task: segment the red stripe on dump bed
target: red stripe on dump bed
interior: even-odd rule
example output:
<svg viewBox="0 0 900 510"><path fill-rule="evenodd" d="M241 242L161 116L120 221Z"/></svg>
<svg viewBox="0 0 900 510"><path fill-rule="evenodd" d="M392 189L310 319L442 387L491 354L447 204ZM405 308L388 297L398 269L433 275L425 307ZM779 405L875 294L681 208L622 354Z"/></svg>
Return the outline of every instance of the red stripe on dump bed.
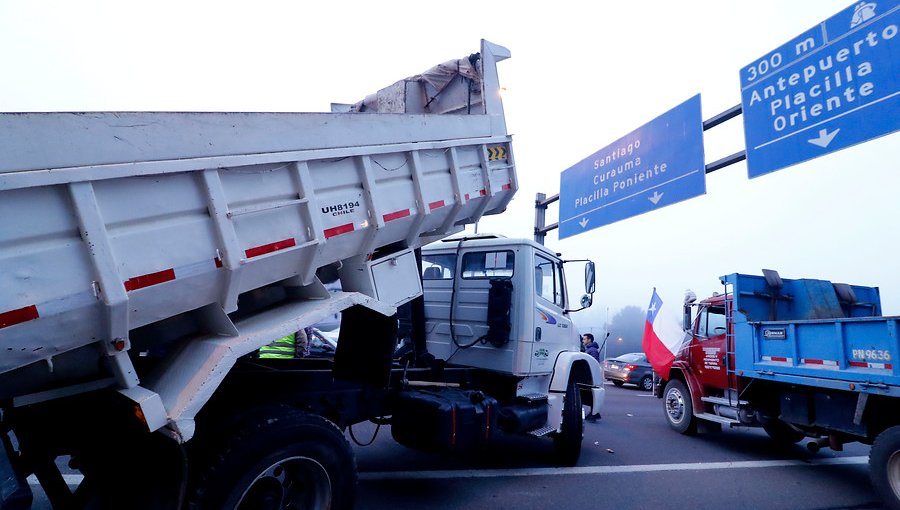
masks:
<svg viewBox="0 0 900 510"><path fill-rule="evenodd" d="M0 314L0 328L4 328L10 326L39 318L39 314L35 305L31 305L22 308L1 313Z"/></svg>
<svg viewBox="0 0 900 510"><path fill-rule="evenodd" d="M324 233L325 238L328 238L354 231L354 227L353 223L347 223L349 224L342 225L325 230Z"/></svg>
<svg viewBox="0 0 900 510"><path fill-rule="evenodd" d="M429 203L429 209L432 210L446 206L445 205L445 201L443 200L438 200L440 201L436 201Z"/></svg>
<svg viewBox="0 0 900 510"><path fill-rule="evenodd" d="M169 268L164 270L139 276L133 277L123 283L126 291L131 291L151 286L176 279L175 273L173 268Z"/></svg>
<svg viewBox="0 0 900 510"><path fill-rule="evenodd" d="M892 364L875 363L855 361L850 361L848 364L853 367L869 368L882 369L892 369Z"/></svg>
<svg viewBox="0 0 900 510"><path fill-rule="evenodd" d="M248 249L245 252L247 258L251 258L273 252L292 247L296 245L294 237Z"/></svg>
<svg viewBox="0 0 900 510"><path fill-rule="evenodd" d="M407 209L385 214L383 217L385 222L387 222L405 217L407 217L411 214L409 209Z"/></svg>
<svg viewBox="0 0 900 510"><path fill-rule="evenodd" d="M837 362L833 360L809 359L801 359L801 363L832 366L837 366Z"/></svg>

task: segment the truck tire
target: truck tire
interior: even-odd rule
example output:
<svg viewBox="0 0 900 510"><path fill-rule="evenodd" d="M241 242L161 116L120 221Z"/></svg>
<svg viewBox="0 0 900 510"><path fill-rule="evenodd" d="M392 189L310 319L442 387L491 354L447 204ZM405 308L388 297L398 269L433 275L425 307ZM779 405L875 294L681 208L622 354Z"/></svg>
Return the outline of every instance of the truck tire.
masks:
<svg viewBox="0 0 900 510"><path fill-rule="evenodd" d="M693 414L693 407L691 397L689 392L682 381L676 379L672 379L666 384L663 396L664 414L671 428L679 433L687 435L694 435L697 431L697 421Z"/></svg>
<svg viewBox="0 0 900 510"><path fill-rule="evenodd" d="M357 475L355 460L352 449L340 430L334 424L319 416L286 408L277 413L257 414L230 434L214 436L220 439L212 444L204 444L196 448L196 455L192 457L191 467L199 470L192 474L187 507L193 510L232 510L310 508L340 510L348 510L353 508Z"/></svg>
<svg viewBox="0 0 900 510"><path fill-rule="evenodd" d="M613 384L617 387L622 387L624 384L624 382L619 380L612 380Z"/></svg>
<svg viewBox="0 0 900 510"><path fill-rule="evenodd" d="M804 433L792 427L782 420L772 419L763 425L763 428L770 438L777 443L784 445L790 445L799 441L805 437Z"/></svg>
<svg viewBox="0 0 900 510"><path fill-rule="evenodd" d="M639 383L640 388L645 391L652 391L653 387L653 381L652 376L648 375L642 378Z"/></svg>
<svg viewBox="0 0 900 510"><path fill-rule="evenodd" d="M558 464L565 466L572 466L576 465L580 456L583 438L583 432L584 420L580 394L574 381L569 381L564 400L560 430L553 438Z"/></svg>
<svg viewBox="0 0 900 510"><path fill-rule="evenodd" d="M870 451L869 462L870 478L875 489L881 497L886 507L895 510L900 510L900 426L893 426L880 433L876 438Z"/></svg>

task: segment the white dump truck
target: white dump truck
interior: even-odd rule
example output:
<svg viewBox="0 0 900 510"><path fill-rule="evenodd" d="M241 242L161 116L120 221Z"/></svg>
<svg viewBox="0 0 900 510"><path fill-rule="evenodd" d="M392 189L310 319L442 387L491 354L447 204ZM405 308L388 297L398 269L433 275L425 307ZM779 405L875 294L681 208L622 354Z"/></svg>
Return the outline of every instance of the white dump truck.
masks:
<svg viewBox="0 0 900 510"><path fill-rule="evenodd" d="M537 379L524 377L533 369L517 363L492 372L490 355L457 374L454 363L488 349L479 344L449 360L427 355L419 247L460 231L486 214L502 213L519 186L500 99L496 63L510 56L506 49L483 40L480 52L400 81L353 105L334 105L332 113L0 113L0 463L0 509L29 508L33 496L25 477L35 475L54 508L191 508L195 509L350 508L354 505L355 459L342 430L361 421L400 418L395 435L408 444L430 445L410 437L408 418L421 402L410 393L464 394L472 403L498 402L493 419L510 431L554 436L570 463L580 447L582 401L596 412L602 400L600 367L576 353L519 349L517 356L534 356ZM334 359L258 359L257 349L341 311L340 339ZM415 364L395 361L399 306L412 310ZM58 466L66 461L84 477L73 491ZM327 291L324 284L340 279L341 291ZM451 336L467 338L450 323ZM547 360L562 367L553 376Z"/></svg>

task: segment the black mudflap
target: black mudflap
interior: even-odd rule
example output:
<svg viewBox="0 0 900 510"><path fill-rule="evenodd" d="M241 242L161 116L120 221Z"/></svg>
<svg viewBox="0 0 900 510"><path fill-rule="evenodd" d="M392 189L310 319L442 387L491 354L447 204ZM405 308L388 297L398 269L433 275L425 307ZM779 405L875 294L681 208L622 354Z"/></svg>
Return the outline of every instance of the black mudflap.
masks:
<svg viewBox="0 0 900 510"><path fill-rule="evenodd" d="M489 441L496 430L496 417L498 413L498 402L493 398L485 395L479 391L463 390L454 388L408 390L401 392L396 402L391 423L393 437L399 443L409 447L425 451L464 450L480 446Z"/></svg>

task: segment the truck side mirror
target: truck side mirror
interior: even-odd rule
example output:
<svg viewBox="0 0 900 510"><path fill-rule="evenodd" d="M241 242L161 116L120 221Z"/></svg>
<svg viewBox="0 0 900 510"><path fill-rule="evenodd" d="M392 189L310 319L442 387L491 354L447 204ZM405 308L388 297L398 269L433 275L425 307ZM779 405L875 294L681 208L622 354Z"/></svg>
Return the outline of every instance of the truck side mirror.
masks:
<svg viewBox="0 0 900 510"><path fill-rule="evenodd" d="M595 291L595 267L593 261L587 261L585 268L585 289L588 294L593 294ZM582 298L582 303L584 301Z"/></svg>
<svg viewBox="0 0 900 510"><path fill-rule="evenodd" d="M683 310L683 330L690 331L692 326L691 321L691 303L685 303Z"/></svg>

